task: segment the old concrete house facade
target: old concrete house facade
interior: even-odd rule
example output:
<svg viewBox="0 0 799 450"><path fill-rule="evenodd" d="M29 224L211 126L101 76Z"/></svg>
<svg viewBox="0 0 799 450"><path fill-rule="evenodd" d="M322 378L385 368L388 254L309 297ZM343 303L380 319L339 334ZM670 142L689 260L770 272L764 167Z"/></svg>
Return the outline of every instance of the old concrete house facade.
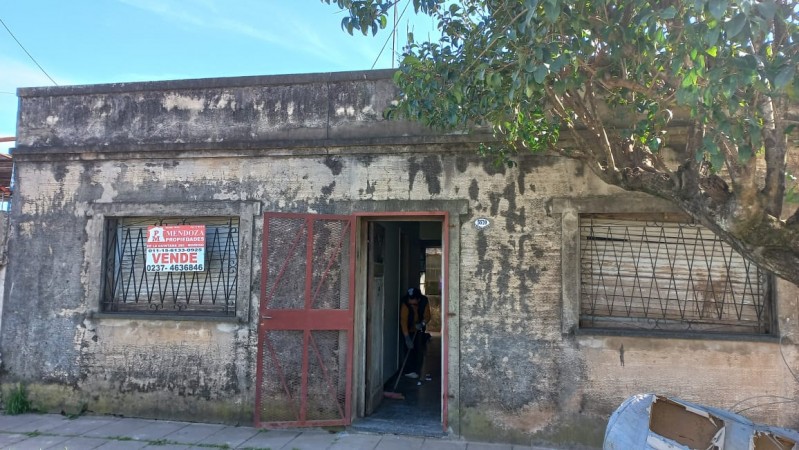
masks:
<svg viewBox="0 0 799 450"><path fill-rule="evenodd" d="M437 306L439 366L436 426L457 436L513 442L599 443L609 413L632 393L655 392L745 412L756 420L789 427L799 427L799 408L783 399L796 399L799 386L791 370L799 361L793 341L798 321L797 288L760 272L699 227L682 220L671 205L605 185L576 161L545 155L523 156L516 168L496 167L476 154L477 143L487 136L435 133L404 122L385 122L381 113L394 95L390 71L360 72L21 89L15 167L16 186L0 343L4 389L24 381L34 402L47 410L84 410L133 416L282 426L355 424L378 408L384 385L399 368L397 313L399 298L408 286L422 284ZM204 225L203 270L156 272L146 257L149 226Z"/></svg>

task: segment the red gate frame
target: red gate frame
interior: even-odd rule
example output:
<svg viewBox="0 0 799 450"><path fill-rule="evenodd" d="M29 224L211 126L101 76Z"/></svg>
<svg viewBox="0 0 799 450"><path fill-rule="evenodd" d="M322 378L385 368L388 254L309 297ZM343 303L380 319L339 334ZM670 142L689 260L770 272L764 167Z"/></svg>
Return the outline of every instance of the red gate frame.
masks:
<svg viewBox="0 0 799 450"><path fill-rule="evenodd" d="M334 215L266 212L264 216L261 275L261 290L258 320L258 334L254 422L256 427L269 427L273 428L307 426L325 426L348 425L351 421L352 375L353 367L355 292L355 218L351 215ZM315 310L311 308L314 295L311 276L312 264L306 264L305 294L304 309L267 310L268 299L266 289L267 275L266 264L268 257L269 220L274 217L302 219L307 231L307 239L305 253L306 262L312 261L314 239L313 222L328 220L343 221L346 227L342 232L342 237L349 233L349 295L348 310ZM266 330L292 330L303 331L303 368L301 390L300 418L296 421L274 422L261 422L263 364ZM347 340L347 348L345 402L344 411L339 410L343 418L332 420L304 420L304 414L306 407L309 349L312 342L311 330L344 330L348 333ZM328 264L324 274L332 265Z"/></svg>

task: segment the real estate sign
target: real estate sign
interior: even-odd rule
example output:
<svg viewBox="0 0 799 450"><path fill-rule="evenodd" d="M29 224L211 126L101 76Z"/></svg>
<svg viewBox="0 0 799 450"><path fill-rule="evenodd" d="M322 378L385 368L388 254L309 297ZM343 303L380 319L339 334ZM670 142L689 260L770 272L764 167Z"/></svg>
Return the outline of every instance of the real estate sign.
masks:
<svg viewBox="0 0 799 450"><path fill-rule="evenodd" d="M146 251L146 272L174 272L205 271L205 244L206 232L205 225L177 225L175 226L149 226L147 230Z"/></svg>

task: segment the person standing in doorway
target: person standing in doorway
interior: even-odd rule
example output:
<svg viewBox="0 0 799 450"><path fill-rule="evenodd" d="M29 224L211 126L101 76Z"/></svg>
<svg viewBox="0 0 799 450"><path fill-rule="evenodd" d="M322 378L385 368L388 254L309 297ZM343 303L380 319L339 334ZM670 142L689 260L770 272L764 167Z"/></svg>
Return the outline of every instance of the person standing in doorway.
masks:
<svg viewBox="0 0 799 450"><path fill-rule="evenodd" d="M405 371L405 376L413 379L417 379L423 363L426 344L426 324L430 321L431 315L428 299L417 287L408 289L407 294L403 299L400 311L400 326L406 347L409 353Z"/></svg>

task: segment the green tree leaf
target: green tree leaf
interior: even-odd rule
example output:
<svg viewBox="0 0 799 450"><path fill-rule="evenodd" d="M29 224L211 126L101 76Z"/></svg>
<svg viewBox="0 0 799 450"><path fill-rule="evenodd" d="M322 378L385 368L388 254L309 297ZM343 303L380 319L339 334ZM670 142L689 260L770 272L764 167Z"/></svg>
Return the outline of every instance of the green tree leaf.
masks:
<svg viewBox="0 0 799 450"><path fill-rule="evenodd" d="M708 6L710 13L715 19L719 20L723 17L729 6L728 0L708 0Z"/></svg>
<svg viewBox="0 0 799 450"><path fill-rule="evenodd" d="M560 6L558 0L544 0L545 19L550 23L555 23L558 19L560 11Z"/></svg>
<svg viewBox="0 0 799 450"><path fill-rule="evenodd" d="M732 38L740 34L746 24L746 17L744 13L739 13L733 17L730 21L726 22L725 27L724 26L728 38Z"/></svg>
<svg viewBox="0 0 799 450"><path fill-rule="evenodd" d="M773 19L777 11L777 7L776 3L772 0L760 0L756 5L758 12L762 15L764 19L769 21Z"/></svg>
<svg viewBox="0 0 799 450"><path fill-rule="evenodd" d="M786 87L789 83L793 82L794 77L796 72L796 65L789 65L780 70L776 76L774 80L775 85L777 89L782 89Z"/></svg>
<svg viewBox="0 0 799 450"><path fill-rule="evenodd" d="M707 31L703 36L704 41L706 45L711 46L715 46L718 42L720 35L720 27L716 26L708 29Z"/></svg>
<svg viewBox="0 0 799 450"><path fill-rule="evenodd" d="M677 12L676 8L672 5L670 5L660 13L660 18L668 20L676 18Z"/></svg>
<svg viewBox="0 0 799 450"><path fill-rule="evenodd" d="M547 67L543 65L539 65L535 70L533 73L534 79L536 83L541 84L543 83L546 78L548 71Z"/></svg>

